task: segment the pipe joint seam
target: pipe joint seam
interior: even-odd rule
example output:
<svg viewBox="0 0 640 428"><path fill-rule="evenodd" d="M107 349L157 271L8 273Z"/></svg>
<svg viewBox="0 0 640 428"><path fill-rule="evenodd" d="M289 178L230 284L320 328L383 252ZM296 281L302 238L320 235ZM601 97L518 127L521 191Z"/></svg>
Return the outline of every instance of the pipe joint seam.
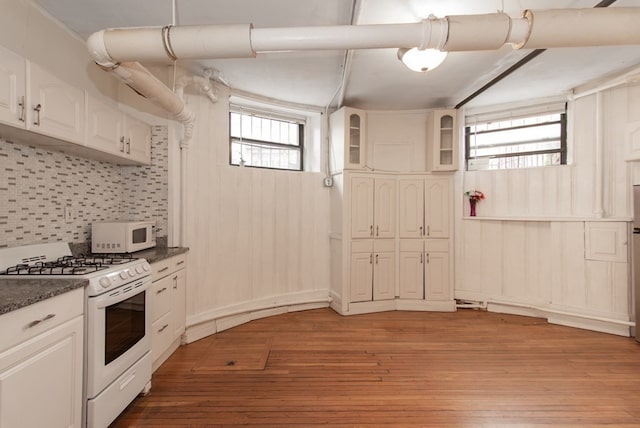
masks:
<svg viewBox="0 0 640 428"><path fill-rule="evenodd" d="M172 61L176 61L178 59L175 53L171 44L170 32L173 25L167 25L162 28L162 38L163 46L167 55Z"/></svg>

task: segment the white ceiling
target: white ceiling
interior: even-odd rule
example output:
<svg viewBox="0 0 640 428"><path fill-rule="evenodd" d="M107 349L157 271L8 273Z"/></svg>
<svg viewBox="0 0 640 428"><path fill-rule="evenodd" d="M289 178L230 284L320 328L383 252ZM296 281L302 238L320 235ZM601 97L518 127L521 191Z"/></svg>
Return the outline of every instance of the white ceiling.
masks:
<svg viewBox="0 0 640 428"><path fill-rule="evenodd" d="M599 0L271 0L176 0L176 24L181 25L251 23L257 28L332 25L416 22L431 14L441 17L446 15L494 13L499 10L518 18L524 9L576 8L591 8ZM504 47L498 51L452 52L440 67L427 73L416 73L408 70L396 59L396 49L353 50L344 89L344 105L379 110L414 109L454 106L522 58L531 51ZM261 53L254 59L231 59L203 60L184 64L193 70L216 67L233 88L282 101L322 107L340 98L334 96L340 87L346 58L345 51ZM477 106L559 95L577 86L640 65L640 44L635 46L549 49L471 101L466 105ZM32 0L85 40L91 33L104 28L167 25L173 22L173 0ZM640 7L640 0L617 0L611 7L631 6Z"/></svg>

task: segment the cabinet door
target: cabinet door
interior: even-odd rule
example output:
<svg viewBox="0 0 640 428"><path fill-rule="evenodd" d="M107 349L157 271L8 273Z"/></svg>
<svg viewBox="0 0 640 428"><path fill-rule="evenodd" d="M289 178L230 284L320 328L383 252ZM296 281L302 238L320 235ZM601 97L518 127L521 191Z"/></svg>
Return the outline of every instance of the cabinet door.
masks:
<svg viewBox="0 0 640 428"><path fill-rule="evenodd" d="M424 181L421 179L400 179L398 184L399 198L399 234L400 238L421 238L424 233Z"/></svg>
<svg viewBox="0 0 640 428"><path fill-rule="evenodd" d="M79 316L61 325L0 353L0 428L29 427L80 427L83 403L82 391L83 353L83 317Z"/></svg>
<svg viewBox="0 0 640 428"><path fill-rule="evenodd" d="M351 236L354 238L368 238L373 236L374 218L374 205L373 178L363 178L355 177L351 179Z"/></svg>
<svg viewBox="0 0 640 428"><path fill-rule="evenodd" d="M374 255L373 288L373 300L387 300L395 298L395 253L391 252L381 252Z"/></svg>
<svg viewBox="0 0 640 428"><path fill-rule="evenodd" d="M426 228L425 236L431 238L445 238L449 237L449 222L450 212L449 208L450 202L450 182L449 178L428 178L425 181L425 223Z"/></svg>
<svg viewBox="0 0 640 428"><path fill-rule="evenodd" d="M422 251L401 251L399 257L400 257L399 264L399 278L400 282L399 287L399 297L403 299L424 299L424 260L425 256Z"/></svg>
<svg viewBox="0 0 640 428"><path fill-rule="evenodd" d="M151 146L150 140L151 136L150 126L143 122L127 116L126 119L125 146L125 154L133 160L141 162L141 163L150 164L151 160L150 158Z"/></svg>
<svg viewBox="0 0 640 428"><path fill-rule="evenodd" d="M373 269L372 263L373 257L373 253L352 253L350 267L350 302L356 302L371 301L373 297L372 291Z"/></svg>
<svg viewBox="0 0 640 428"><path fill-rule="evenodd" d="M48 73L35 64L29 63L30 104L28 111L27 129L63 140L80 144L84 144L85 127L84 126L85 108L84 91L74 87Z"/></svg>
<svg viewBox="0 0 640 428"><path fill-rule="evenodd" d="M185 269L182 269L172 275L172 290L171 294L172 298L172 306L171 310L172 318L172 325L174 330L173 335L173 339L180 337L185 332L186 322L186 274Z"/></svg>
<svg viewBox="0 0 640 428"><path fill-rule="evenodd" d="M425 279L425 296L427 300L450 300L449 267L449 252L426 252Z"/></svg>
<svg viewBox="0 0 640 428"><path fill-rule="evenodd" d="M366 119L365 112L363 111L345 107L343 112L344 116L344 147L345 151L344 156L344 169L361 169L366 163L365 143L366 139Z"/></svg>
<svg viewBox="0 0 640 428"><path fill-rule="evenodd" d="M0 122L23 128L25 127L26 106L25 103L26 90L25 83L25 60L18 55L0 46Z"/></svg>
<svg viewBox="0 0 640 428"><path fill-rule="evenodd" d="M101 151L124 156L125 147L124 126L124 114L115 107L97 99L89 96L86 101L87 103L87 126L86 145Z"/></svg>
<svg viewBox="0 0 640 428"><path fill-rule="evenodd" d="M397 201L396 198L396 179L375 179L374 208L374 221L375 225L374 236L381 238L388 238L395 237Z"/></svg>

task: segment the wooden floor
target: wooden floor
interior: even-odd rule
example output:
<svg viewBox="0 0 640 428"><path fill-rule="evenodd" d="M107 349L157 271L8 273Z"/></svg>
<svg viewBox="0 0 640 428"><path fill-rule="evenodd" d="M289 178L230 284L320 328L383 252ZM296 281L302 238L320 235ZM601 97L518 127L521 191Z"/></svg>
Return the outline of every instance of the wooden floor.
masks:
<svg viewBox="0 0 640 428"><path fill-rule="evenodd" d="M640 345L632 339L548 324L540 319L466 310L455 313L395 312L343 317L328 308L282 315L251 322L181 348L153 375L151 395L136 399L114 423L113 427L203 427L249 425L264 427L363 427L386 426L408 427L485 426L521 427L560 426L585 427L608 424L615 427L640 426Z"/></svg>

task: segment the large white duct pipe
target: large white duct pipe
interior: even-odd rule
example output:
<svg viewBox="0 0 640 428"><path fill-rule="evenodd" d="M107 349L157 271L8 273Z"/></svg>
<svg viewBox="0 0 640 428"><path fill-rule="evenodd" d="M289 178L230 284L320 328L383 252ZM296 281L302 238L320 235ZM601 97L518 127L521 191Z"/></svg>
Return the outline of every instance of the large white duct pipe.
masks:
<svg viewBox="0 0 640 428"><path fill-rule="evenodd" d="M97 62L102 64L126 61L164 61L168 59L239 58L252 57L258 52L305 50L320 50L417 47L439 49L445 51L466 51L498 49L505 44L511 44L517 48L538 48L640 44L640 8L620 7L622 8L559 9L543 11L525 11L522 18L511 18L503 13L452 16L426 19L419 23L276 28L254 29L251 24L211 26L157 27L104 30L94 34L88 40L89 49Z"/></svg>

